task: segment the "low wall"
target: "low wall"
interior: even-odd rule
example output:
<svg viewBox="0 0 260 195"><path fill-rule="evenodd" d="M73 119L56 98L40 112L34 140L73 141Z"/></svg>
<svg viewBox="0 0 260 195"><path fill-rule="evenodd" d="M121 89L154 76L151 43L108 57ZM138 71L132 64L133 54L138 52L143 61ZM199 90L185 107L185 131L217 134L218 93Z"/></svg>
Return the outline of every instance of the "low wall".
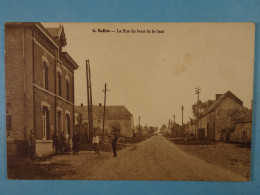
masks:
<svg viewBox="0 0 260 195"><path fill-rule="evenodd" d="M51 140L36 140L36 147L35 151L36 153L36 157L39 157L48 156L52 154L53 154L53 141Z"/></svg>

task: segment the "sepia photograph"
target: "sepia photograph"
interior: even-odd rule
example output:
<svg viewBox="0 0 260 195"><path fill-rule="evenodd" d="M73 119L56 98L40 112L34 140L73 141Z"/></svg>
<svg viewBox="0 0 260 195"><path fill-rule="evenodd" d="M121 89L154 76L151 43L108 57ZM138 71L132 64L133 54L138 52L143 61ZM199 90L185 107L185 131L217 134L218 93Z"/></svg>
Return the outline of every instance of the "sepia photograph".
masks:
<svg viewBox="0 0 260 195"><path fill-rule="evenodd" d="M255 24L248 22L129 23L83 23L49 22L6 22L5 27L5 72L7 175L8 179L31 180L113 180L156 181L238 181L245 182L251 180L251 155L255 34Z"/></svg>

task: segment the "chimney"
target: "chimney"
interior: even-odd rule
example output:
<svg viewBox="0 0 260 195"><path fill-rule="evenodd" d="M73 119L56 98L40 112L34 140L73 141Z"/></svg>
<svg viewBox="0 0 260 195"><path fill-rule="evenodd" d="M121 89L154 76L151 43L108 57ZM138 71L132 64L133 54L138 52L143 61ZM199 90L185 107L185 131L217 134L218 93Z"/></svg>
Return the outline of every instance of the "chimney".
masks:
<svg viewBox="0 0 260 195"><path fill-rule="evenodd" d="M101 105L103 104L99 103L99 107L103 106Z"/></svg>
<svg viewBox="0 0 260 195"><path fill-rule="evenodd" d="M216 100L218 100L220 96L224 95L222 94L216 94Z"/></svg>
<svg viewBox="0 0 260 195"><path fill-rule="evenodd" d="M83 107L83 103L81 103L81 107Z"/></svg>

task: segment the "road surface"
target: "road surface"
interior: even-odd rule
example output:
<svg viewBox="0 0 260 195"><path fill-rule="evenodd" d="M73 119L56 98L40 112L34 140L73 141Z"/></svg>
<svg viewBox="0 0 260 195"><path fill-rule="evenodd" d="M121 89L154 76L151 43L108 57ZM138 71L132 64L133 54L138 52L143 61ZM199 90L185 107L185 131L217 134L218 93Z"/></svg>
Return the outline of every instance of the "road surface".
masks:
<svg viewBox="0 0 260 195"><path fill-rule="evenodd" d="M174 144L161 135L159 134L158 136L154 136L149 139L126 148L118 152L118 157L113 158L112 153L103 152L99 155L93 154L93 152L82 152L77 156L70 155L70 159L76 170L76 175L65 176L61 179L94 180L157 180L194 181L246 181L246 178L220 167L208 163L198 158L191 156L183 151Z"/></svg>

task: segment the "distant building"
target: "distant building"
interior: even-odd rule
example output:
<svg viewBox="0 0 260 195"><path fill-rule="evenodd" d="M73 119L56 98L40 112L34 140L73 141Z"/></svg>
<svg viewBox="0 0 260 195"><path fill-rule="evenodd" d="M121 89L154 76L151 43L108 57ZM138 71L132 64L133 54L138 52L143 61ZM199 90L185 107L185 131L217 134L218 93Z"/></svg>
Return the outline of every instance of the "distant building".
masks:
<svg viewBox="0 0 260 195"><path fill-rule="evenodd" d="M195 136L196 134L196 128L197 130L196 126L197 126L195 121L191 121L185 124L185 134L189 136Z"/></svg>
<svg viewBox="0 0 260 195"><path fill-rule="evenodd" d="M119 131L121 135L128 136L132 136L134 127L133 124L133 115L129 112L127 108L123 106L106 106L105 121L105 126L104 131L105 135L107 135L111 133L111 131L115 129ZM103 124L103 116L104 108L101 104L99 105L95 105L92 107L93 119L93 128L95 128L95 132L98 134L102 134ZM75 124L80 124L79 120L82 116L81 123L88 123L88 107L86 106L80 105L82 106L75 106Z"/></svg>
<svg viewBox="0 0 260 195"><path fill-rule="evenodd" d="M184 127L183 127L180 125L176 123L173 123L171 128L171 132L170 132L173 137L182 137L184 134Z"/></svg>
<svg viewBox="0 0 260 195"><path fill-rule="evenodd" d="M230 141L230 134L235 130L236 126L236 122L235 118L237 114L235 113L237 110L237 113L241 112L245 112L249 109L243 107L243 103L239 98L235 96L232 92L229 91L224 94L218 94L216 95L216 99L206 112L203 113L198 120L198 124L197 135L199 139L207 138L208 139L213 140L226 141Z"/></svg>
<svg viewBox="0 0 260 195"><path fill-rule="evenodd" d="M6 98L6 121L7 151L8 155L13 154L25 154L26 146L26 141L30 135L30 131L33 131L36 139L36 156L50 155L53 151L52 134L56 131L60 135L62 131L67 132L71 139L74 125L74 70L78 68L77 64L70 56L67 52L62 52L62 48L67 44L63 27L47 29L40 23L34 23L6 23L5 28L5 64Z"/></svg>

